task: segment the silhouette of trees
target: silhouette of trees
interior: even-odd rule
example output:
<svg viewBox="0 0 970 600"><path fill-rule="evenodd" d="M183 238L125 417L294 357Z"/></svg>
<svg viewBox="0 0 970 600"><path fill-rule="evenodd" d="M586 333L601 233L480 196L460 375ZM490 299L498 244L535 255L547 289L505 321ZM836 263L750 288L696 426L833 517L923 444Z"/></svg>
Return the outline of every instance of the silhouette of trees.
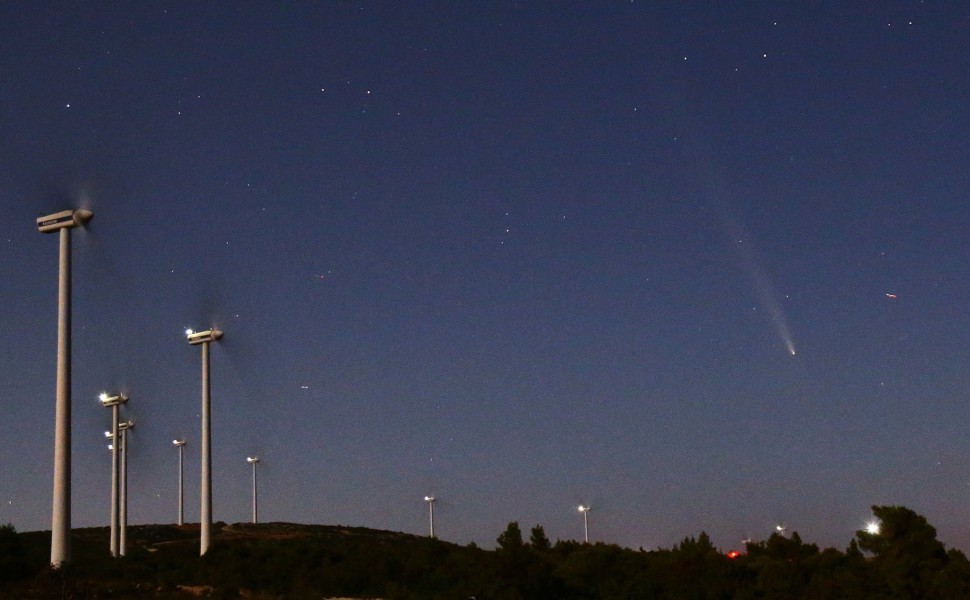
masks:
<svg viewBox="0 0 970 600"><path fill-rule="evenodd" d="M377 597L392 600L439 600L474 597L480 600L584 600L607 599L703 600L809 599L828 600L953 600L970 598L970 562L959 550L946 549L927 520L906 507L877 506L872 509L882 526L878 533L857 531L844 552L804 542L795 531L788 537L776 534L747 546L747 553L730 559L715 547L706 533L685 538L672 548L644 552L604 543L586 544L568 540L551 543L541 525L532 526L527 543L517 522L511 522L497 538L495 551L417 536L357 528L276 524L223 526L231 535L217 538L204 558L197 557L197 539L174 526L129 527L129 556L114 560L106 553L108 528L74 531L75 564L54 572L48 566L49 535L44 532L17 533L11 526L0 527L0 600L58 597L165 598L185 597L177 586L195 586L213 598Z"/></svg>
<svg viewBox="0 0 970 600"><path fill-rule="evenodd" d="M888 598L912 598L949 597L954 592L960 592L956 597L968 597L961 574L966 572L966 559L959 551L952 550L948 553L944 546L936 537L936 530L924 517L905 507L899 506L873 506L872 510L879 523L879 532L856 531L859 549L874 556L867 566L871 572L871 583Z"/></svg>
<svg viewBox="0 0 970 600"><path fill-rule="evenodd" d="M15 529L11 524L0 526L0 583L25 579L30 573L29 567L25 560L22 543Z"/></svg>
<svg viewBox="0 0 970 600"><path fill-rule="evenodd" d="M524 548L522 533L517 520L509 523L505 531L499 535L496 541L498 545L498 550L506 552L515 552Z"/></svg>
<svg viewBox="0 0 970 600"><path fill-rule="evenodd" d="M551 549L551 545L549 540L545 533L544 529L541 525L537 525L532 528L530 538L530 545L533 550L541 552Z"/></svg>
<svg viewBox="0 0 970 600"><path fill-rule="evenodd" d="M790 538L775 532L765 541L747 544L747 564L757 575L753 585L758 594L771 598L782 598L797 597L801 591L807 588L813 576L819 551L815 544L804 544L797 532L792 532Z"/></svg>

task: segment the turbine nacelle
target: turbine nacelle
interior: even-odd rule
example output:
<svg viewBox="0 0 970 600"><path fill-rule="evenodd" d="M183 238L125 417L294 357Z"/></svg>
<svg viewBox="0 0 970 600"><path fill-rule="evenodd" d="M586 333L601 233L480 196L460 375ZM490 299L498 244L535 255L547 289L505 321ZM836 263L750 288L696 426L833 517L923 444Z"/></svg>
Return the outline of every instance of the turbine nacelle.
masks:
<svg viewBox="0 0 970 600"><path fill-rule="evenodd" d="M66 228L74 228L83 225L92 219L93 215L92 211L82 209L76 210L66 210L37 218L37 225L40 232L45 233L49 233Z"/></svg>
<svg viewBox="0 0 970 600"><path fill-rule="evenodd" d="M110 396L104 392L99 395L99 399L103 406L108 407L120 405L127 403L128 399L127 395L121 394Z"/></svg>
<svg viewBox="0 0 970 600"><path fill-rule="evenodd" d="M187 339L190 345L196 345L219 340L223 336L223 332L214 328L199 332L196 332L191 329L187 329L186 332Z"/></svg>

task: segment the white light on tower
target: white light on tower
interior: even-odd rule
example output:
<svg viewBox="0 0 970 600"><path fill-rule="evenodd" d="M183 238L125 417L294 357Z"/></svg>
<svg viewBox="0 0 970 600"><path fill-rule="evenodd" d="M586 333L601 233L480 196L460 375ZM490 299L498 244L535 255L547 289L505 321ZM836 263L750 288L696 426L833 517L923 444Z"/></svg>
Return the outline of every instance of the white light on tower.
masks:
<svg viewBox="0 0 970 600"><path fill-rule="evenodd" d="M201 418L202 424L201 447L201 487L200 534L200 556L205 555L210 545L212 519L211 464L210 382L209 377L209 345L223 337L223 332L212 328L201 332L195 332L190 329L186 330L187 339L190 345L202 345L202 411Z"/></svg>
<svg viewBox="0 0 970 600"><path fill-rule="evenodd" d="M119 466L118 445L112 443L111 505L110 510L110 539L109 546L111 555L117 558L119 545L119 488L118 484ZM119 408L128 401L128 397L123 394L119 394L112 396L106 393L101 393L99 399L103 406L111 408L112 432L105 432L112 440L116 439L118 431Z"/></svg>
<svg viewBox="0 0 970 600"><path fill-rule="evenodd" d="M178 513L177 524L180 526L184 524L183 508L184 506L183 483L183 453L186 440L179 440L177 439L172 442L174 446L178 448L179 452L178 485Z"/></svg>
<svg viewBox="0 0 970 600"><path fill-rule="evenodd" d="M45 233L59 232L58 320L57 327L57 369L56 373L54 467L52 502L51 550L50 559L51 564L55 569L70 561L71 553L70 538L71 520L71 271L70 230L88 222L94 216L89 210L66 210L38 218L36 222L40 232Z"/></svg>
<svg viewBox="0 0 970 600"><path fill-rule="evenodd" d="M591 508L590 506L581 504L577 507L578 511L583 514L584 530L584 543L589 543L588 526L588 513Z"/></svg>
<svg viewBox="0 0 970 600"><path fill-rule="evenodd" d="M424 500L429 506L430 534L429 534L431 538L435 538L434 521L434 503L437 499L433 496L429 495L424 497Z"/></svg>

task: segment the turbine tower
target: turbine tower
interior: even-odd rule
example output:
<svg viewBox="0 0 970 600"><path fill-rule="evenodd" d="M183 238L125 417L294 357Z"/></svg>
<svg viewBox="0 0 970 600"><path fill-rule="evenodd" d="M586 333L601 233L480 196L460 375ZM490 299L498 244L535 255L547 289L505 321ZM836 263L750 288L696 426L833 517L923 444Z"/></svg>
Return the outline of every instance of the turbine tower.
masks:
<svg viewBox="0 0 970 600"><path fill-rule="evenodd" d="M189 345L202 345L202 401L201 472L200 547L200 556L205 555L210 545L211 527L212 523L211 460L210 386L209 373L210 362L209 357L209 347L211 343L218 340L223 336L223 332L214 328L195 333L192 329L185 331Z"/></svg>
<svg viewBox="0 0 970 600"><path fill-rule="evenodd" d="M177 447L179 451L178 487L178 516L177 523L180 527L184 524L183 511L184 502L183 487L183 451L186 444L186 440L177 440L173 440L173 445Z"/></svg>
<svg viewBox="0 0 970 600"><path fill-rule="evenodd" d="M429 495L424 497L424 501L428 503L429 507L429 512L430 530L429 535L431 538L435 538L434 523L434 503L437 499L433 496Z"/></svg>
<svg viewBox="0 0 970 600"><path fill-rule="evenodd" d="M582 504L578 506L578 511L583 514L584 530L584 543L589 543L588 526L588 513L591 508L590 506Z"/></svg>
<svg viewBox="0 0 970 600"><path fill-rule="evenodd" d="M130 420L117 425L120 438L116 438L120 444L121 458L120 509L119 556L126 556L126 541L128 496L127 491L127 451L128 447L127 442L127 434L129 430L134 428L134 422Z"/></svg>
<svg viewBox="0 0 970 600"><path fill-rule="evenodd" d="M258 522L257 503L257 465L260 461L259 457L247 457L247 463L252 464L252 523L255 524Z"/></svg>
<svg viewBox="0 0 970 600"><path fill-rule="evenodd" d="M110 541L109 546L112 557L118 557L119 535L119 506L118 483L119 465L118 444L111 443L112 457L111 494L110 521ZM110 435L112 441L118 438L119 408L128 401L128 397L123 394L110 396L106 393L101 393L99 398L103 406L111 408L112 432L105 432L106 436Z"/></svg>
<svg viewBox="0 0 970 600"><path fill-rule="evenodd" d="M63 211L40 217L36 221L39 231L43 233L59 232L58 320L57 331L57 362L55 402L55 430L50 563L55 569L70 561L71 555L70 535L71 523L71 257L70 230L87 222L94 216L90 211L81 209Z"/></svg>

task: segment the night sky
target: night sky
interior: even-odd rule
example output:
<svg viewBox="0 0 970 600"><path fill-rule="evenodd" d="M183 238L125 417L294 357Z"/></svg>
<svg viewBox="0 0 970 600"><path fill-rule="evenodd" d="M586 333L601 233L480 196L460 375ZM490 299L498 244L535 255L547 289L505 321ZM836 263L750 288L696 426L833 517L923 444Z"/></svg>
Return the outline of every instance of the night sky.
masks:
<svg viewBox="0 0 970 600"><path fill-rule="evenodd" d="M200 351L186 343L184 329L219 326L226 336L212 351L214 519L235 523L250 518L250 455L260 455L260 520L352 525L426 534L428 493L437 496L435 531L444 540L490 546L509 521L543 526L551 539L583 539L579 503L589 504L590 539L638 548L669 547L704 530L724 550L767 537L777 523L822 546L844 548L877 504L901 504L927 517L945 544L970 551L970 203L970 10L964 2L601 2L545 2L95 3L4 3L0 9L0 309L0 432L0 520L22 531L50 529L56 341L57 238L37 232L36 217L79 205L95 211L89 230L74 230L73 522L76 527L108 525L111 458L102 435L110 420L97 394L122 391L130 395L130 523L172 523L176 520L177 437L186 437L186 520L199 520Z"/></svg>

